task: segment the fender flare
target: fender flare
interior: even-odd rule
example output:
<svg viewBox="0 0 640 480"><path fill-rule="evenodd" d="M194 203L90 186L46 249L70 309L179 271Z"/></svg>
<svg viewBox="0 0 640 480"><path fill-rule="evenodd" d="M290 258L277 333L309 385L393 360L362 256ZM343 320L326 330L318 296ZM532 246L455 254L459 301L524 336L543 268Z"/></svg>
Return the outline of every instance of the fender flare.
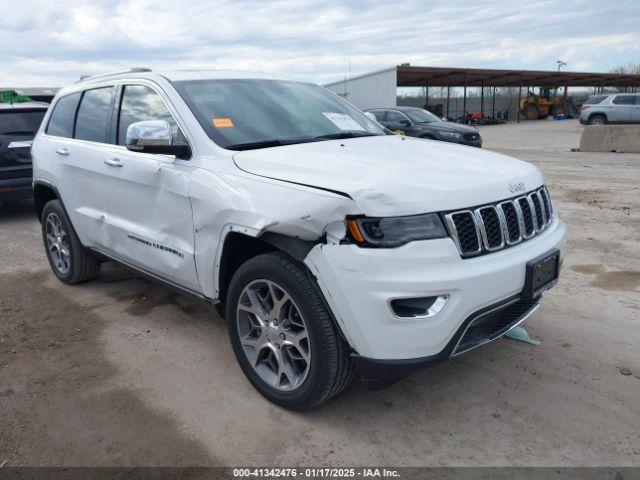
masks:
<svg viewBox="0 0 640 480"><path fill-rule="evenodd" d="M68 218L70 218L64 202L61 195L59 189L55 185L48 181L41 179L34 179L32 183L32 187L34 191L34 201L35 199L35 186L41 186L51 190L55 195L57 199L60 203L64 211ZM37 204L35 212L37 217L38 215L38 220L41 222L42 219L39 217L38 213Z"/></svg>

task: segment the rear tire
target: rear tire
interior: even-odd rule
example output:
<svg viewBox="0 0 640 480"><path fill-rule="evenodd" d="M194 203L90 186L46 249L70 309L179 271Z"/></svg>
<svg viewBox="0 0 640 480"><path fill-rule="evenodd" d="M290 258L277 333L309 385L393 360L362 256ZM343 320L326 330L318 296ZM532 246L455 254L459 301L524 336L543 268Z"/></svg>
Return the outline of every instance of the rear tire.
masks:
<svg viewBox="0 0 640 480"><path fill-rule="evenodd" d="M74 284L90 280L98 274L101 265L81 243L63 207L59 200L51 200L44 206L41 220L43 240L48 260L54 273L59 280L68 284Z"/></svg>
<svg viewBox="0 0 640 480"><path fill-rule="evenodd" d="M589 119L588 124L591 125L605 125L607 124L607 120L605 116L601 115L597 114L599 115L594 115Z"/></svg>
<svg viewBox="0 0 640 480"><path fill-rule="evenodd" d="M340 392L353 379L354 369L348 344L342 339L319 289L304 266L281 252L260 255L249 260L238 269L231 280L226 303L229 334L234 353L245 375L255 388L270 401L287 409L304 410L316 407Z"/></svg>

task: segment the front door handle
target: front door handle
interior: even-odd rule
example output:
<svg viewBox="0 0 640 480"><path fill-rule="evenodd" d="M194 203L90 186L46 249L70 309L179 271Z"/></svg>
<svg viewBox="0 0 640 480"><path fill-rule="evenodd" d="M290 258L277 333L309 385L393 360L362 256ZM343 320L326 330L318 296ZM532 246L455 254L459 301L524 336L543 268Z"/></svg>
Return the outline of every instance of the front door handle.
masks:
<svg viewBox="0 0 640 480"><path fill-rule="evenodd" d="M105 160L104 159L104 164L111 167L122 167L123 165L120 160L119 158L113 158Z"/></svg>
<svg viewBox="0 0 640 480"><path fill-rule="evenodd" d="M68 156L69 154L69 152L67 148L60 148L56 150L56 152L57 154L63 156Z"/></svg>

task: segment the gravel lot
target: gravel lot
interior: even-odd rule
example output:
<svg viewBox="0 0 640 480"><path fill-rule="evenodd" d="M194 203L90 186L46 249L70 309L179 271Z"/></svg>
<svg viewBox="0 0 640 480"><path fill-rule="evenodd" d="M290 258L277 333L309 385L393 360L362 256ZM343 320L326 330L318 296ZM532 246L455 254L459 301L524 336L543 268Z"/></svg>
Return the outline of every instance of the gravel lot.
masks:
<svg viewBox="0 0 640 480"><path fill-rule="evenodd" d="M640 155L570 152L578 145L581 128L575 121L541 121L481 128L486 147L536 163L545 173L558 211L569 226L569 243L560 284L548 294L539 312L525 324L531 336L543 342L538 348L506 338L417 374L381 392L368 392L356 380L341 396L311 413L291 413L270 405L245 381L228 344L225 323L210 307L108 263L96 281L71 288L60 283L50 273L41 242L39 225L30 205L6 205L0 209L0 464L15 465L468 465L640 466L640 205Z"/></svg>

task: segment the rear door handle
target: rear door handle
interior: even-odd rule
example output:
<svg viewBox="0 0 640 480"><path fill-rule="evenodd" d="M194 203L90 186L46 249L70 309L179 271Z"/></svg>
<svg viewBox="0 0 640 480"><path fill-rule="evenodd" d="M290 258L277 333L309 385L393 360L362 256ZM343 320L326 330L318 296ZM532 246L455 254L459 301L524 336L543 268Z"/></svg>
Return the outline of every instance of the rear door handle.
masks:
<svg viewBox="0 0 640 480"><path fill-rule="evenodd" d="M69 152L67 148L60 148L56 150L56 153L62 156L68 156L69 154Z"/></svg>
<svg viewBox="0 0 640 480"><path fill-rule="evenodd" d="M119 158L113 158L105 160L104 159L104 164L111 167L122 167L123 165L120 160Z"/></svg>

